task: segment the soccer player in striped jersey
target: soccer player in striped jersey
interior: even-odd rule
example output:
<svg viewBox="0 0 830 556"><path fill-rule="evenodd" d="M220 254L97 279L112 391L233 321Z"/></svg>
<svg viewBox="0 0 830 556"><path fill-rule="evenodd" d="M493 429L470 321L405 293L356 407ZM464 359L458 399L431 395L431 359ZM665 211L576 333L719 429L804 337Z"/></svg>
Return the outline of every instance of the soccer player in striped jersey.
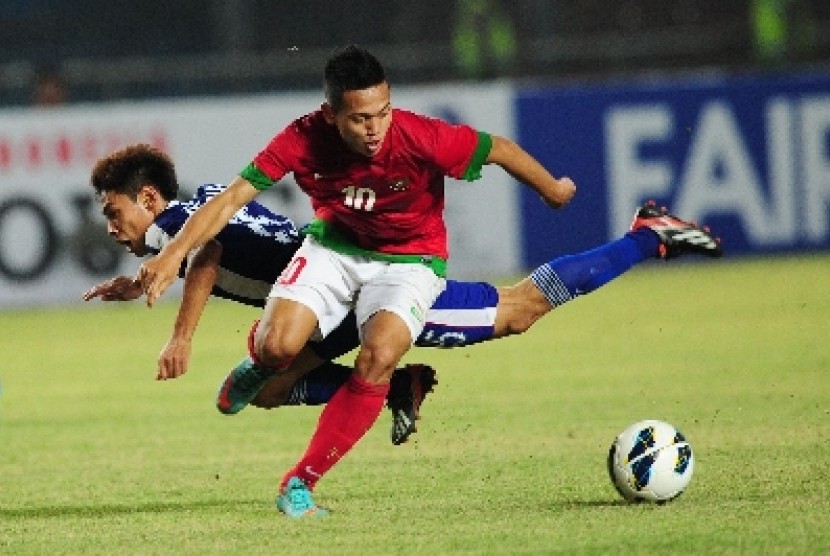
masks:
<svg viewBox="0 0 830 556"><path fill-rule="evenodd" d="M186 372L191 350L191 341L208 296L212 295L263 308L271 287L301 244L300 235L292 221L253 201L236 213L213 241L194 251L179 271L185 282L183 297L171 337L162 350L158 362L157 380L176 378ZM137 257L157 253L172 239L193 212L226 187L213 184L200 186L192 199L178 202L179 186L173 161L166 154L147 145L135 145L112 153L97 162L90 178L106 219L109 234ZM427 313L425 327L416 341L416 346L447 347L464 346L523 331L551 307L530 284L498 289L488 283L451 281ZM282 405L315 405L326 402L351 374L352 368L329 362L359 346L356 322L352 314L325 340L309 343L309 348L286 373L266 377L268 385L253 405L270 408ZM410 365L394 371L388 405L393 414L392 443L401 445L414 430L420 404L435 383L435 373L428 365ZM90 288L83 296L85 300L125 301L139 298L143 292L133 277L119 276ZM228 390L237 369L224 382L216 403L221 412L232 415L246 406L264 385L236 380L233 390ZM497 309L501 297L502 311Z"/></svg>

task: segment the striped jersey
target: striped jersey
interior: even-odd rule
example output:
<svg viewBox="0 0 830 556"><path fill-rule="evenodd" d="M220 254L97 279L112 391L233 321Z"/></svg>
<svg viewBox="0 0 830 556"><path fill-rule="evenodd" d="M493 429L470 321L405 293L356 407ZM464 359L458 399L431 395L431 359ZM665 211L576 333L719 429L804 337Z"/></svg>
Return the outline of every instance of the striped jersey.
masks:
<svg viewBox="0 0 830 556"><path fill-rule="evenodd" d="M257 202L251 202L235 214L215 238L223 247L216 282L212 293L217 296L256 306L263 306L272 285L301 244L301 237L293 222L285 216L276 214ZM176 234L191 214L227 186L216 184L207 184L199 187L195 195L187 201L172 201L158 216L145 235L145 244L150 253L157 254ZM184 275L185 267L180 270L180 276Z"/></svg>

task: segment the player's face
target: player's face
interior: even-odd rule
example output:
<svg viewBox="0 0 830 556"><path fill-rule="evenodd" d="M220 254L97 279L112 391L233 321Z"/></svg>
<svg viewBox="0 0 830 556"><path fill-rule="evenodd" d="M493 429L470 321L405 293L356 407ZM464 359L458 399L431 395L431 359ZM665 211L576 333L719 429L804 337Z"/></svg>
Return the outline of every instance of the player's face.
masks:
<svg viewBox="0 0 830 556"><path fill-rule="evenodd" d="M141 202L141 193L136 200L131 199L128 195L109 191L101 194L98 199L102 205L102 212L106 220L108 233L119 243L126 246L128 250L138 256L146 255L146 250L144 238L147 230L154 220L154 215L150 208Z"/></svg>
<svg viewBox="0 0 830 556"><path fill-rule="evenodd" d="M366 89L346 91L343 96L343 107L337 112L326 111L329 122L336 126L342 138L350 149L360 154L371 157L379 152L392 120L392 113L389 86L386 82Z"/></svg>

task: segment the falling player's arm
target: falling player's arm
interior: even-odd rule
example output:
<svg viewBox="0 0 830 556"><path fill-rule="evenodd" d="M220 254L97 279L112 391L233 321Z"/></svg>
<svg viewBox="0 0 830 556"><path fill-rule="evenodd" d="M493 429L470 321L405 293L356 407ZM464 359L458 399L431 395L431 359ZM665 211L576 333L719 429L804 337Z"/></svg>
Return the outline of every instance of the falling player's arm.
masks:
<svg viewBox="0 0 830 556"><path fill-rule="evenodd" d="M139 268L136 279L140 281L147 297L147 305L151 307L154 303L176 278L181 263L190 251L204 244L222 230L235 213L254 198L259 192L250 182L238 176L229 187L211 199L192 214L182 228L158 255L148 260Z"/></svg>
<svg viewBox="0 0 830 556"><path fill-rule="evenodd" d="M575 194L576 188L571 178L564 177L557 179L533 157L513 141L496 135L492 135L492 147L486 159L486 164L494 163L500 166L515 179L525 184L535 190L551 208L560 208L567 204Z"/></svg>
<svg viewBox="0 0 830 556"><path fill-rule="evenodd" d="M159 355L157 380L162 380L178 377L187 372L193 335L216 282L223 247L217 241L209 241L190 256L185 275L182 299L171 336Z"/></svg>
<svg viewBox="0 0 830 556"><path fill-rule="evenodd" d="M103 301L130 301L136 299L142 295L143 291L140 284L132 276L117 276L94 286L85 292L82 297L84 301L89 301L95 298L99 298Z"/></svg>

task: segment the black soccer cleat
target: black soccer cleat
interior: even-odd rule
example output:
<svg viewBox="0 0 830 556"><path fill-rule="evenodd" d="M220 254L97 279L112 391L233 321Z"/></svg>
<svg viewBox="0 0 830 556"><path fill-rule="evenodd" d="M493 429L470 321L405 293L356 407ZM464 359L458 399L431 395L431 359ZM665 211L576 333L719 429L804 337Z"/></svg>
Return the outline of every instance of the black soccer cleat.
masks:
<svg viewBox="0 0 830 556"><path fill-rule="evenodd" d="M404 368L395 370L391 380L387 404L393 416L393 422L391 430L391 440L394 445L399 445L406 442L411 434L417 431L416 420L420 418L419 409L424 399L437 383L435 370L430 366L422 364L408 364Z"/></svg>
<svg viewBox="0 0 830 556"><path fill-rule="evenodd" d="M696 253L711 257L720 257L723 253L720 238L712 237L708 228L704 227L699 227L693 222L688 222L670 214L665 207L658 207L654 201L650 201L637 210L629 230L633 231L644 228L648 228L657 234L661 242L660 251L661 258L668 259L675 258L687 253Z"/></svg>

